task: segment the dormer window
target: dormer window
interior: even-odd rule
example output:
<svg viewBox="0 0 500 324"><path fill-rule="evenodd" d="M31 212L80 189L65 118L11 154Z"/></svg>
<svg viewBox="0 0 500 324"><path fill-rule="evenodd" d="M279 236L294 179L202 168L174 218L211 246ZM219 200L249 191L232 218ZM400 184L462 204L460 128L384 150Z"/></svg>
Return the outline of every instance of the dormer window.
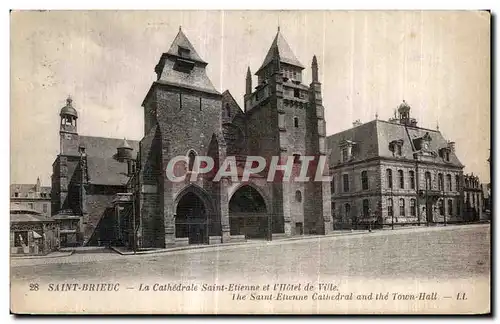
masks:
<svg viewBox="0 0 500 324"><path fill-rule="evenodd" d="M341 155L341 159L342 163L348 162L349 161L353 159L353 149L356 144L355 142L348 140L344 140L340 142Z"/></svg>
<svg viewBox="0 0 500 324"><path fill-rule="evenodd" d="M389 145L389 150L392 152L393 156L402 156L402 148L404 141L401 139L397 140L395 140L390 142Z"/></svg>
<svg viewBox="0 0 500 324"><path fill-rule="evenodd" d="M440 157L445 161L448 162L450 161L450 153L451 151L449 147L445 147L440 149L439 152Z"/></svg>
<svg viewBox="0 0 500 324"><path fill-rule="evenodd" d="M179 56L187 58L191 57L190 56L190 49L187 48L182 46L178 46L178 52Z"/></svg>

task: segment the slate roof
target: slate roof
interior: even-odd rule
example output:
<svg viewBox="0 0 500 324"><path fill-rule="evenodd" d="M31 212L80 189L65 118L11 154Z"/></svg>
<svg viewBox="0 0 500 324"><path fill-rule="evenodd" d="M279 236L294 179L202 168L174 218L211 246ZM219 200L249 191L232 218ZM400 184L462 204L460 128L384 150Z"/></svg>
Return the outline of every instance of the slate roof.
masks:
<svg viewBox="0 0 500 324"><path fill-rule="evenodd" d="M118 147L122 146L124 139L116 138L110 138L89 136L85 136L79 135L79 146L82 145L85 147L85 151L88 156L103 158L107 159L113 157L117 152ZM128 145L133 148L135 154L137 154L139 147L139 141L131 140L127 140Z"/></svg>
<svg viewBox="0 0 500 324"><path fill-rule="evenodd" d="M19 193L18 198L28 198L28 193L31 192L35 193L35 189L36 185L34 184L11 184L10 187L10 196L13 197L15 192ZM44 193L49 194L51 193L51 187L49 186L41 186L40 189L40 193ZM33 198L42 198L38 196L37 196ZM47 194L47 198L51 198L48 196Z"/></svg>
<svg viewBox="0 0 500 324"><path fill-rule="evenodd" d="M127 162L120 162L113 158L104 158L91 156L87 156L87 163L89 183L97 185L108 185L115 186L119 185L123 186L127 184L128 179L127 174Z"/></svg>
<svg viewBox="0 0 500 324"><path fill-rule="evenodd" d="M442 148L447 147L447 141L439 131L416 127L402 125L402 124L380 120L374 120L327 137L327 144L330 151L330 161L333 166L340 162L341 154L340 142L344 140L349 140L355 142L356 146L354 151L355 161L359 161L374 158L393 158L393 154L389 147L390 142L398 140L403 140L402 153L402 158L413 159L413 153L418 152L413 145L413 140L424 136L427 132L431 138L429 149L437 153ZM450 161L445 164L459 167L463 166L453 151L450 155ZM438 158L436 162L440 162Z"/></svg>
<svg viewBox="0 0 500 324"><path fill-rule="evenodd" d="M204 60L203 61L196 51L194 47L186 36L180 28L179 31L177 35L171 45L169 51L168 49L167 54L183 58L188 58L194 61L207 64ZM185 48L189 50L189 55L188 57L184 56L180 56L178 51L179 47Z"/></svg>
<svg viewBox="0 0 500 324"><path fill-rule="evenodd" d="M256 74L271 62L273 61L274 56L277 48L279 56L281 62L285 63L302 68L303 70L304 66L300 62L295 55L287 42L278 29L278 31L270 48L261 66Z"/></svg>
<svg viewBox="0 0 500 324"><path fill-rule="evenodd" d="M125 162L121 163L116 160L117 148L123 146L124 142L124 139L116 138L111 138L88 136L79 135L79 144L66 154L68 155L79 156L78 149L81 146L85 147L85 152L87 156L87 165L90 182L94 184L107 185L122 185L126 184L125 177L123 174L127 172L127 163ZM133 149L132 156L135 157L139 150L139 141L131 140L126 140L127 144Z"/></svg>
<svg viewBox="0 0 500 324"><path fill-rule="evenodd" d="M53 220L45 217L35 210L16 204L11 204L10 209L10 223L31 223L48 222Z"/></svg>

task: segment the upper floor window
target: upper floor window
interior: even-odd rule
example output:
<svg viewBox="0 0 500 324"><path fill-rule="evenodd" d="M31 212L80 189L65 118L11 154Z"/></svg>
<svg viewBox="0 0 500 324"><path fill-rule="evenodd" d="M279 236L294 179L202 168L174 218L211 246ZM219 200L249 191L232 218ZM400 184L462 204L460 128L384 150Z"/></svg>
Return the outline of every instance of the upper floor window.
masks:
<svg viewBox="0 0 500 324"><path fill-rule="evenodd" d="M425 174L426 188L428 190L430 190L432 188L431 183L432 185L431 180L431 174L430 172L426 172Z"/></svg>
<svg viewBox="0 0 500 324"><path fill-rule="evenodd" d="M231 112L230 105L227 103L226 102L225 109L226 115L227 117L231 117Z"/></svg>
<svg viewBox="0 0 500 324"><path fill-rule="evenodd" d="M335 193L335 178L336 177L332 176L331 184L330 185L331 189L331 193Z"/></svg>
<svg viewBox="0 0 500 324"><path fill-rule="evenodd" d="M30 209L34 209L34 207L33 203L28 203L28 208Z"/></svg>
<svg viewBox="0 0 500 324"><path fill-rule="evenodd" d="M456 191L459 191L460 189L460 179L459 175L456 175L455 177L455 181Z"/></svg>
<svg viewBox="0 0 500 324"><path fill-rule="evenodd" d="M391 169L387 169L386 172L386 178L388 186L388 188L393 188L393 184L392 171Z"/></svg>
<svg viewBox="0 0 500 324"><path fill-rule="evenodd" d="M404 174L403 170L398 170L399 182L399 187L402 189L404 189Z"/></svg>
<svg viewBox="0 0 500 324"><path fill-rule="evenodd" d="M188 166L188 170L190 171L193 171L194 163L196 157L196 153L194 151L190 151L188 155L189 162Z"/></svg>
<svg viewBox="0 0 500 324"><path fill-rule="evenodd" d="M47 213L48 209L48 205L46 204L47 203L43 204L43 213Z"/></svg>
<svg viewBox="0 0 500 324"><path fill-rule="evenodd" d="M447 181L448 191L452 191L452 177L449 173L446 177Z"/></svg>
<svg viewBox="0 0 500 324"><path fill-rule="evenodd" d="M298 89L294 89L294 97L296 98L300 98L300 90Z"/></svg>
<svg viewBox="0 0 500 324"><path fill-rule="evenodd" d="M368 182L368 178L367 171L362 171L361 175L362 189L363 190L368 190L369 188Z"/></svg>
<svg viewBox="0 0 500 324"><path fill-rule="evenodd" d="M343 177L343 190L344 192L348 192L349 190L349 176L348 174L344 174Z"/></svg>
<svg viewBox="0 0 500 324"><path fill-rule="evenodd" d="M415 172L412 170L409 171L410 183L410 187L411 189L415 189Z"/></svg>
<svg viewBox="0 0 500 324"><path fill-rule="evenodd" d="M294 127L297 127L295 128L299 127L299 121L298 117L294 117Z"/></svg>
<svg viewBox="0 0 500 324"><path fill-rule="evenodd" d="M19 197L19 193L17 192L15 192L14 195L14 197Z"/></svg>
<svg viewBox="0 0 500 324"><path fill-rule="evenodd" d="M444 181L443 174L439 173L438 176L438 190L443 191L444 189Z"/></svg>

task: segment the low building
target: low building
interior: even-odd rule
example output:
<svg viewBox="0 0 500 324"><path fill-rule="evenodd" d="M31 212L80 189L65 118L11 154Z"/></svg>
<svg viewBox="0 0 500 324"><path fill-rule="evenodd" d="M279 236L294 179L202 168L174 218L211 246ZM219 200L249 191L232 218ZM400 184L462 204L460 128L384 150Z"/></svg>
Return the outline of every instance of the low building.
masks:
<svg viewBox="0 0 500 324"><path fill-rule="evenodd" d="M48 217L51 215L51 186L41 186L40 180L41 179L37 178L36 184L10 184L10 196L11 202L15 203L29 209L35 210L43 215L43 216Z"/></svg>
<svg viewBox="0 0 500 324"><path fill-rule="evenodd" d="M473 174L464 174L463 184L464 182L464 190L465 218L466 221L478 221L483 219L483 205L482 190L480 184L479 177Z"/></svg>
<svg viewBox="0 0 500 324"><path fill-rule="evenodd" d="M10 211L10 239L11 255L43 255L59 249L59 226L56 221L45 216L36 210L30 209L18 204L11 204Z"/></svg>

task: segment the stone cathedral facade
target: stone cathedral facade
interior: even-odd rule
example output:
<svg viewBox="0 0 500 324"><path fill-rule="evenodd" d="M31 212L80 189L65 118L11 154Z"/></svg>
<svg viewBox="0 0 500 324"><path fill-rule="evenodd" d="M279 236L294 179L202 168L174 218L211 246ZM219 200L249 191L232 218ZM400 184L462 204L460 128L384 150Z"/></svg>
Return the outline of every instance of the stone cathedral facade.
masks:
<svg viewBox="0 0 500 324"><path fill-rule="evenodd" d="M195 181L172 182L166 176L167 163L176 156L187 156L186 171L190 179L193 174L192 162L198 156L211 156L217 169L228 156L234 157L240 176L247 156L260 156L269 161L277 155L284 164L292 158L295 171L300 168L301 156L327 156L324 111L316 57L311 60L312 79L307 85L302 78L303 65L296 57L279 29L262 64L256 71L258 83L252 86L252 75L248 67L243 110L228 91L219 94L206 74L207 63L202 59L181 29L167 51L162 54L155 68L156 78L141 104L144 111L144 137L139 141L83 136L77 133L77 112L70 99L61 110L61 150L54 163L52 205L54 216L64 222L63 230L67 232L72 244L81 245L108 244L152 248L191 244L225 243L255 238L270 239L274 237L308 234L328 234L332 229L330 183L324 182L267 181L266 174L269 165L260 173L243 182L224 177L219 181L213 181L213 174L194 175ZM329 169L328 163L324 169L327 174Z"/></svg>

